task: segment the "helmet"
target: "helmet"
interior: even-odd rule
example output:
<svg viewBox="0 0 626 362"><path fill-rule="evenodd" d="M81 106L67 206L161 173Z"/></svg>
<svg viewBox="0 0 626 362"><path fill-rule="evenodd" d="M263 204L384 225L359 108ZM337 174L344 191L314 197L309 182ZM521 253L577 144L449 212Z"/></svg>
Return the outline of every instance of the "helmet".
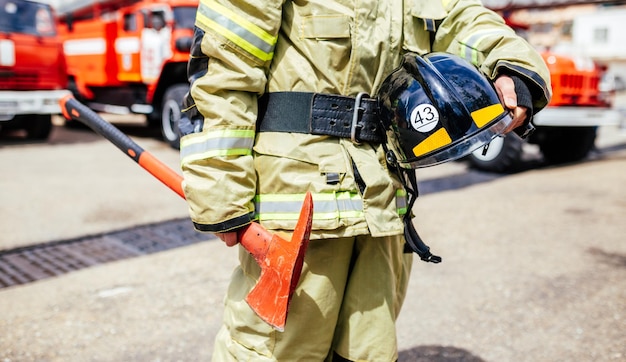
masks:
<svg viewBox="0 0 626 362"><path fill-rule="evenodd" d="M422 57L414 53L408 53L403 58L402 64L385 79L378 94L381 120L387 136L386 144L395 156L395 160L401 168L420 168L434 165L464 157L502 133L513 120L501 104L493 85L475 66L460 57L445 53L431 53Z"/></svg>

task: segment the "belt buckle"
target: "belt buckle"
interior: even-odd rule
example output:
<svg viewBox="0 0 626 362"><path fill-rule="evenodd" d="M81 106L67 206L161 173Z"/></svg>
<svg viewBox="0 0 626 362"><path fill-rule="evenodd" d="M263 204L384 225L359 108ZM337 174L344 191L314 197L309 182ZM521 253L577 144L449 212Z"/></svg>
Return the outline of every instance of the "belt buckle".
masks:
<svg viewBox="0 0 626 362"><path fill-rule="evenodd" d="M351 141L355 144L360 144L361 142L357 139L356 132L357 128L361 128L364 126L357 124L362 114L365 110L365 108L361 106L362 99L365 97L369 97L369 93L361 92L356 95L355 101L352 121L351 126Z"/></svg>

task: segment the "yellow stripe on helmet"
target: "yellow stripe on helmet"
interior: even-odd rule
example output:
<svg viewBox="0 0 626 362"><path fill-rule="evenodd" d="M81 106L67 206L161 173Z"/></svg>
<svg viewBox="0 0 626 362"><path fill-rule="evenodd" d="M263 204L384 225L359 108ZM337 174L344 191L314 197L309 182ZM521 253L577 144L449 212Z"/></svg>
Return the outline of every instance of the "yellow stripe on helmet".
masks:
<svg viewBox="0 0 626 362"><path fill-rule="evenodd" d="M505 110L501 104L494 104L489 106L488 106L478 110L471 112L471 116L474 122L479 129L483 127L499 116L503 114Z"/></svg>
<svg viewBox="0 0 626 362"><path fill-rule="evenodd" d="M413 152L416 157L426 154L439 148L452 143L452 140L445 128L440 128L417 145L413 148Z"/></svg>

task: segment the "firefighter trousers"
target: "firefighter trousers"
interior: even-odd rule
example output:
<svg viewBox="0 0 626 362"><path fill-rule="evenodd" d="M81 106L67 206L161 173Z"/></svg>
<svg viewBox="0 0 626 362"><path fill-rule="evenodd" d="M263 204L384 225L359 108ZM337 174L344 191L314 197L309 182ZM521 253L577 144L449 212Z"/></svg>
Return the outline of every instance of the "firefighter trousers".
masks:
<svg viewBox="0 0 626 362"><path fill-rule="evenodd" d="M224 323L215 340L213 361L331 361L334 353L346 359L354 361L396 361L398 352L395 323L405 296L413 258L413 253L403 253L404 239L401 235L376 238L366 235L333 239L310 240L300 281L292 298L284 332L278 332L258 318L245 302L245 298L258 279L260 269L250 254L240 247L240 265L235 269L225 299Z"/></svg>

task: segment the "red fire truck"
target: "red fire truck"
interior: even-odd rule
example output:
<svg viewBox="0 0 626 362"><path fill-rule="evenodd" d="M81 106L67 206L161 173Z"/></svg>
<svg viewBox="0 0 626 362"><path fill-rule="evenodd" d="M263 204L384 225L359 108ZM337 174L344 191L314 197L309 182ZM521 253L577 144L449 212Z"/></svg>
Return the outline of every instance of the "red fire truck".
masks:
<svg viewBox="0 0 626 362"><path fill-rule="evenodd" d="M507 172L516 170L524 156L523 142L537 145L546 162L553 164L558 164L577 161L585 158L595 145L597 127L620 124L621 114L612 108L612 98L600 92L600 83L604 70L588 58L560 55L546 50L541 55L550 72L553 96L548 106L534 117L533 123L536 127L535 132L525 141L513 133L495 139L485 148L478 149L468 157L470 164L475 168L493 172ZM510 26L523 36L526 29L525 25L507 21Z"/></svg>
<svg viewBox="0 0 626 362"><path fill-rule="evenodd" d="M46 4L24 0L0 0L0 128L9 129L25 129L28 139L47 139L52 127L52 114L60 114L59 99L69 93L65 90L67 86L67 79L62 44L57 32L57 25L52 8Z"/></svg>
<svg viewBox="0 0 626 362"><path fill-rule="evenodd" d="M188 88L186 72L198 0L113 0L104 2L94 2L89 5L61 14L62 23L61 34L63 38L69 78L69 88L77 99L96 111L117 114L145 114L149 126L160 126L165 141L178 148L179 140L177 125L180 115L180 104Z"/></svg>

